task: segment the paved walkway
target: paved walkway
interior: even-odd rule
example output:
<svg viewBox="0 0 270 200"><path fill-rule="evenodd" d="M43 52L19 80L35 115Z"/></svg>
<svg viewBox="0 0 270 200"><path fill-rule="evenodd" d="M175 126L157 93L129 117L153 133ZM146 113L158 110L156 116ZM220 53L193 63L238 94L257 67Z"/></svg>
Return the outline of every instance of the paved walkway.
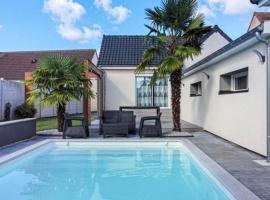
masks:
<svg viewBox="0 0 270 200"><path fill-rule="evenodd" d="M220 165L237 179L244 185L259 197L264 200L270 200L270 167L265 167L261 166L252 160L257 160L264 159L263 157L238 146L204 131L199 127L193 125L189 123L183 122L183 130L188 131L193 133L194 137L190 138L186 138L189 140ZM36 137L31 140L15 144L5 148L0 149L0 157L3 156L41 140L49 137ZM52 136L58 138L60 136Z"/></svg>
<svg viewBox="0 0 270 200"><path fill-rule="evenodd" d="M205 132L197 132L193 133L194 137L188 139L200 149L237 179L250 190L260 198L264 200L270 200L270 167L261 166L253 161L255 160L262 160L266 158L247 150L239 146L218 137L212 134Z"/></svg>

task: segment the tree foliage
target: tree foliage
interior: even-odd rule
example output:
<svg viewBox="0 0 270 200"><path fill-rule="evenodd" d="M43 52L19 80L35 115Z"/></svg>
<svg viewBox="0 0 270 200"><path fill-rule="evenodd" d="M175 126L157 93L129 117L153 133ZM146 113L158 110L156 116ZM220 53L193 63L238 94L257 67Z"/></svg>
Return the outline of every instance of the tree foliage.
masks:
<svg viewBox="0 0 270 200"><path fill-rule="evenodd" d="M141 62L136 71L138 73L144 72L147 68L151 66L152 61L156 58L160 58L160 63L154 71L155 76L152 78L161 78L172 73L183 66L185 59L192 58L200 53L201 49L201 41L203 36L213 29L209 26L205 26L204 21L204 16L201 14L196 14L197 12L198 5L196 0L163 0L160 7L154 7L154 9L146 9L146 18L151 21L151 25L145 25L149 30L147 37L147 43L149 44L149 48L144 53Z"/></svg>
<svg viewBox="0 0 270 200"><path fill-rule="evenodd" d="M157 6L152 9L146 9L146 18L151 21L151 25L145 25L149 30L147 37L146 42L149 47L144 52L140 63L136 70L137 73L142 73L150 67L154 67L154 71L152 77L151 84L155 83L157 79L162 79L170 75L172 99L172 106L174 130L181 131L180 116L181 83L182 68L186 59L193 59L193 57L199 55L201 51L203 37L213 29L209 26L205 26L203 14L198 14L198 5L197 0L162 0L161 6ZM157 66L153 66L153 64L156 59L160 61Z"/></svg>
<svg viewBox="0 0 270 200"><path fill-rule="evenodd" d="M34 88L30 93L28 100L31 103L35 102L37 99L41 99L41 106L56 106L57 108L58 122L59 130L62 130L63 125L63 121L65 109L65 105L69 102L75 100L80 101L83 96L94 97L93 93L91 89L91 81L87 78L86 74L86 70L80 61L76 58L71 58L67 56L59 54L52 55L46 55L42 57L39 61L37 65L37 69L32 73L32 79L26 82L27 86L28 85Z"/></svg>
<svg viewBox="0 0 270 200"><path fill-rule="evenodd" d="M47 55L43 57L39 60L37 69L32 74L32 79L25 83L33 87L33 89L30 93L29 101L34 103L37 99L41 98L41 102L43 106L64 105L69 102L73 100L80 100L83 95L93 97L93 93L91 89L91 82L85 75L85 67L79 62L77 58L71 59L70 57L58 54L55 55Z"/></svg>

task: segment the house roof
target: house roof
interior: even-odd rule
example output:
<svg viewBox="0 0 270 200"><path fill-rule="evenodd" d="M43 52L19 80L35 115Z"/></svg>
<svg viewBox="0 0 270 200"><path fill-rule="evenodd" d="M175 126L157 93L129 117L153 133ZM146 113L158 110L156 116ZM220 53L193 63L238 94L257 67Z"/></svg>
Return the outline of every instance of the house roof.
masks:
<svg viewBox="0 0 270 200"><path fill-rule="evenodd" d="M141 61L142 56L144 51L149 48L150 44L146 42L146 36L140 36L136 35L132 36L128 35L104 35L102 42L99 58L98 65L100 67L107 66L105 67L116 66L134 66L138 65ZM218 26L214 26L214 30L210 33L209 33L202 37L202 42L208 39L213 33L218 32L226 39L230 42L231 38L222 31ZM152 63L153 66L159 64L161 58L156 58Z"/></svg>
<svg viewBox="0 0 270 200"><path fill-rule="evenodd" d="M270 20L270 13L268 12L254 12L254 13L249 25L248 31L253 30L251 29L255 28L264 22L264 21L269 20Z"/></svg>
<svg viewBox="0 0 270 200"><path fill-rule="evenodd" d="M248 32L235 40L231 41L230 43L226 45L222 48L220 49L208 56L191 66L185 69L183 72L185 74L193 70L202 65L207 63L217 57L229 51L245 42L254 37L255 37L256 33L257 32L259 31L259 27L256 28Z"/></svg>
<svg viewBox="0 0 270 200"><path fill-rule="evenodd" d="M81 50L64 50L42 51L31 51L9 52L0 52L0 77L5 79L8 80L24 80L25 71L26 72L31 72L36 69L37 60L42 56L52 54L61 54L73 57L78 56L79 59L83 61L83 60L87 60L92 61L93 57L96 53L96 50L92 49L83 49Z"/></svg>

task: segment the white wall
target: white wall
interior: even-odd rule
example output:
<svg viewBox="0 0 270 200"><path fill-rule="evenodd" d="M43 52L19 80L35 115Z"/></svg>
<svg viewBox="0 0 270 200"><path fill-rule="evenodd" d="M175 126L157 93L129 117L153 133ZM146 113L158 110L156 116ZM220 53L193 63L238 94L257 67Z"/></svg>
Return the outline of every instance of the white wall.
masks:
<svg viewBox="0 0 270 200"><path fill-rule="evenodd" d="M133 69L123 69L119 70L115 69L111 70L106 69L105 72L105 110L118 110L120 106L136 106L136 76L152 76L153 72L154 71L147 71L141 74L135 74L135 70ZM171 105L171 87L169 83L168 88L168 108L163 108L166 109L170 109Z"/></svg>
<svg viewBox="0 0 270 200"><path fill-rule="evenodd" d="M97 110L97 102L98 104L97 97L98 99L97 89L98 85L97 87L97 78L91 78L92 86L92 88L91 88L93 92L95 95L95 97L91 99L91 112L96 112Z"/></svg>
<svg viewBox="0 0 270 200"><path fill-rule="evenodd" d="M229 43L229 41L222 36L219 32L215 32L203 43L201 53L200 55L193 58L193 61L192 59L188 59L185 63L185 67L188 67L194 64L204 58L216 51L223 47Z"/></svg>
<svg viewBox="0 0 270 200"><path fill-rule="evenodd" d="M261 64L252 50L256 48L265 54L265 46L260 44L226 59L203 71L210 75L209 81L204 74L200 72L187 77L183 81L184 85L182 89L182 102L181 106L182 112L182 119L201 126L206 130L210 132L263 155L266 155L266 64ZM243 93L218 95L219 89L220 75L239 69L249 67L249 75L248 80L249 88L249 92ZM202 97L190 97L190 84L194 83L202 80Z"/></svg>
<svg viewBox="0 0 270 200"><path fill-rule="evenodd" d="M113 69L115 70L104 70L105 72L105 110L118 110L120 105L121 106L135 106L136 104L136 92L135 79L135 75L134 70L117 70Z"/></svg>

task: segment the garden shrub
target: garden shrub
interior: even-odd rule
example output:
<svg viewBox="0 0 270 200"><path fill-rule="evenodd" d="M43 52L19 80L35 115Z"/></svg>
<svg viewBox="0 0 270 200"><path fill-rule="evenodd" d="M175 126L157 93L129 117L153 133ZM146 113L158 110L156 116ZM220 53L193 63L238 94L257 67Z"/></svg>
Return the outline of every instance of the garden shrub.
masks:
<svg viewBox="0 0 270 200"><path fill-rule="evenodd" d="M29 104L25 103L24 104L17 106L15 110L15 115L17 119L32 118L36 116L34 115L38 112L37 111L33 104Z"/></svg>

